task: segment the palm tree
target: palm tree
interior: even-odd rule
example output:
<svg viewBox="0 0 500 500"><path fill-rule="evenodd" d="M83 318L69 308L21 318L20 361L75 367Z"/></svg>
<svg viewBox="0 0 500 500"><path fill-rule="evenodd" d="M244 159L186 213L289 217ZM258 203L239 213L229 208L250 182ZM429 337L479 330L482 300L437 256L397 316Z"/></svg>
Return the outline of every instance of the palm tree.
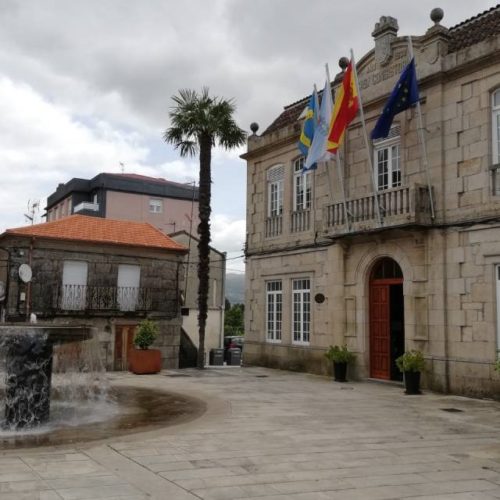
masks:
<svg viewBox="0 0 500 500"><path fill-rule="evenodd" d="M198 312L199 344L197 364L198 368L204 368L205 333L208 305L209 275L209 259L211 196L211 158L212 148L217 145L227 149L231 149L243 145L246 139L246 133L238 127L233 118L235 107L233 100L227 100L216 97L210 97L208 88L204 87L201 94L189 89L180 89L178 95L172 97L175 104L169 114L172 126L164 132L164 140L179 150L182 157L193 156L199 152L199 220L198 233L199 239L198 250L199 254L198 271L199 286L198 291Z"/></svg>

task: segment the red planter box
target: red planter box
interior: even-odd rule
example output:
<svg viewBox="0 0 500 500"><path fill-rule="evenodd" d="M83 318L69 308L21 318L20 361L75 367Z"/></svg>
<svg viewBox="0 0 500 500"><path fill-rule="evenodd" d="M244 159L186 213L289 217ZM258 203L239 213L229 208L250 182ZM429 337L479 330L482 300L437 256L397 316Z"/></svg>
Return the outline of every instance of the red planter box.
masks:
<svg viewBox="0 0 500 500"><path fill-rule="evenodd" d="M160 372L161 368L161 351L156 349L134 349L129 350L128 362L129 360L129 370L135 374L152 374Z"/></svg>

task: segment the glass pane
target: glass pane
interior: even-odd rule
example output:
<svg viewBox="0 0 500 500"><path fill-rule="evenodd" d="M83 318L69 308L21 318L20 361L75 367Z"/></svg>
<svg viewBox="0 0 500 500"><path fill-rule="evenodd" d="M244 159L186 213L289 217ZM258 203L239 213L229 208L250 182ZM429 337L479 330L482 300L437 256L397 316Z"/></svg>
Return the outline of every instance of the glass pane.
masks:
<svg viewBox="0 0 500 500"><path fill-rule="evenodd" d="M494 163L500 163L500 112L496 112L496 150L495 152L496 158L494 158ZM500 92L497 93L500 95Z"/></svg>
<svg viewBox="0 0 500 500"><path fill-rule="evenodd" d="M495 107L500 106L500 90L497 90L493 95L493 106Z"/></svg>

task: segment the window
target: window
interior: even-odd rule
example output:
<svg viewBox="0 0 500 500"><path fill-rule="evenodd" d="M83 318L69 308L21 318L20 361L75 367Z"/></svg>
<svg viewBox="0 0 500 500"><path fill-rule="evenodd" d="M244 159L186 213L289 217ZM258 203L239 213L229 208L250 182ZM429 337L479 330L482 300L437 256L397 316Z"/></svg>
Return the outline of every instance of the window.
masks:
<svg viewBox="0 0 500 500"><path fill-rule="evenodd" d="M83 261L64 261L63 266L62 291L61 298L61 308L64 310L84 310L86 305L87 280L88 268L88 263Z"/></svg>
<svg viewBox="0 0 500 500"><path fill-rule="evenodd" d="M136 265L131 265L124 264L120 265L119 264L117 286L117 300L120 311L135 311L138 302L140 279L140 266Z"/></svg>
<svg viewBox="0 0 500 500"><path fill-rule="evenodd" d="M493 159L492 163L495 165L500 163L500 88L492 94L492 130L493 134L492 141L492 147Z"/></svg>
<svg viewBox="0 0 500 500"><path fill-rule="evenodd" d="M311 205L312 187L312 172L308 171L302 174L305 158L301 157L294 161L294 188L293 211L302 211L310 209Z"/></svg>
<svg viewBox="0 0 500 500"><path fill-rule="evenodd" d="M268 341L281 341L282 327L282 283L279 279L278 281L269 281L266 285L266 318L267 326L266 330L267 334L266 336Z"/></svg>
<svg viewBox="0 0 500 500"><path fill-rule="evenodd" d="M496 288L496 295L497 305L496 309L497 323L497 357L500 357L500 264L495 266Z"/></svg>
<svg viewBox="0 0 500 500"><path fill-rule="evenodd" d="M310 335L311 310L310 299L310 279L294 279L292 288L293 292L292 298L293 302L293 343L309 343Z"/></svg>
<svg viewBox="0 0 500 500"><path fill-rule="evenodd" d="M283 189L284 169L284 165L278 165L268 170L267 176L268 188L268 217L274 217L282 215L283 209Z"/></svg>
<svg viewBox="0 0 500 500"><path fill-rule="evenodd" d="M149 209L150 213L162 213L162 200L158 199L150 199L149 202Z"/></svg>
<svg viewBox="0 0 500 500"><path fill-rule="evenodd" d="M390 130L388 138L374 142L374 165L377 189L380 191L397 187L402 185L400 162L400 126L395 126Z"/></svg>

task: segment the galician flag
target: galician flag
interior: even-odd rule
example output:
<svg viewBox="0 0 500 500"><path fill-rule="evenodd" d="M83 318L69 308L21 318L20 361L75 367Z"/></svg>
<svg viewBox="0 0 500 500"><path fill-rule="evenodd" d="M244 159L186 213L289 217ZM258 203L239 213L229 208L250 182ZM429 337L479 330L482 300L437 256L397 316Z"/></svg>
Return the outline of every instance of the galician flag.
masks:
<svg viewBox="0 0 500 500"><path fill-rule="evenodd" d="M333 105L331 91L330 81L327 78L322 96L321 105L318 116L318 120L311 146L309 149L308 154L304 166L303 171L310 170L316 168L317 162L326 161L331 158L332 155L326 150L326 146L329 130L330 121L332 114Z"/></svg>

